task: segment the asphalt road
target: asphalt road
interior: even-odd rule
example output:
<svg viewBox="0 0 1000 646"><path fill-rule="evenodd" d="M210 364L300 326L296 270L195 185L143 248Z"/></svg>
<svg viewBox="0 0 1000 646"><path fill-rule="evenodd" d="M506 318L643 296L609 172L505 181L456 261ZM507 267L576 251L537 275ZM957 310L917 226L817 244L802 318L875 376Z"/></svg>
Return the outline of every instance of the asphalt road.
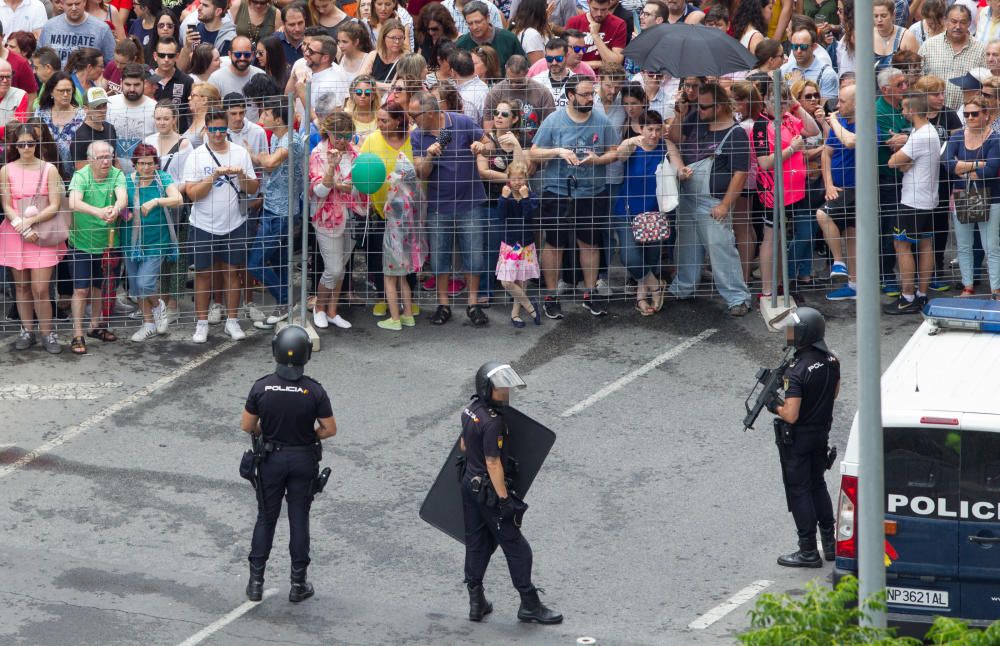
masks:
<svg viewBox="0 0 1000 646"><path fill-rule="evenodd" d="M659 316L643 319L620 303L602 320L574 306L565 320L517 331L504 323L506 312L494 307L490 329L476 330L457 319L440 329L423 319L399 335L383 331L360 309L351 310L354 330L322 333L324 346L307 368L330 392L341 432L327 443L324 463L334 469L328 488L313 504L311 577L317 596L299 605L288 604L287 527L282 516L264 586L274 594L255 606L245 601L246 557L255 511L253 491L235 472L248 439L238 429L238 417L253 379L272 369L266 332L234 345L215 326L207 346L191 345L188 328L146 345L92 343L86 357L0 350L0 541L0 642L7 644L181 644L195 636L207 644L572 644L585 635L602 644L725 644L749 625L750 600L703 629L689 625L755 582L767 592L800 592L810 579L826 579L831 569L799 571L778 567L774 557L795 547L794 527L785 507L769 423L762 418L758 431L741 432L742 404L758 366L777 363L782 342L766 332L759 316L731 320L717 300L669 304ZM535 553L535 583L546 589L543 599L567 616L560 626L521 625L515 619L518 601L499 553L485 583L496 610L483 624L468 623L461 545L420 521L416 512L458 432L458 414L470 392L474 369L490 358L510 359L530 386L513 403L558 433L553 452L530 492L524 530ZM845 376L833 437L843 452L856 401L854 305L823 303L830 345L842 358ZM883 321L882 365L887 365L920 321L913 317ZM838 489L835 467L828 479L834 499Z"/></svg>

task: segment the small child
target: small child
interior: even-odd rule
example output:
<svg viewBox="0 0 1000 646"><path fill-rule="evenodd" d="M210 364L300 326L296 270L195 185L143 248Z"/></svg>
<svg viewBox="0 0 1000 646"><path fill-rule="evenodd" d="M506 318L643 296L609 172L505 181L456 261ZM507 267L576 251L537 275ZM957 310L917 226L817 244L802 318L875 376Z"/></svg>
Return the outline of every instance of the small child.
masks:
<svg viewBox="0 0 1000 646"><path fill-rule="evenodd" d="M537 301L529 299L525 291L525 282L530 279L537 279L540 275L535 246L534 231L538 205L537 197L527 185L528 169L525 163L516 160L508 166L508 183L503 188L498 203L500 218L504 223L504 235L501 243L495 276L514 299L511 315L512 325L517 328L525 328L525 321L519 316L522 306L537 326L541 324L541 312Z"/></svg>

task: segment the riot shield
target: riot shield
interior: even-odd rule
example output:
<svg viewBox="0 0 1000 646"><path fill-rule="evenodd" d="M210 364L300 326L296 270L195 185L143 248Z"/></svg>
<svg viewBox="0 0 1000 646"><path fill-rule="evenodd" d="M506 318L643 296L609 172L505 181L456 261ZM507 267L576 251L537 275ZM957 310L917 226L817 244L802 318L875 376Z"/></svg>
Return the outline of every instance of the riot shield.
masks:
<svg viewBox="0 0 1000 646"><path fill-rule="evenodd" d="M508 426L510 449L509 453L518 463L517 473L506 475L513 480L513 488L523 500L543 464L556 439L555 433L532 418L512 407L504 409L504 418ZM438 474L419 511L420 518L441 531L464 544L464 529L461 490L456 468L456 458L460 455L459 444L457 439L442 468Z"/></svg>

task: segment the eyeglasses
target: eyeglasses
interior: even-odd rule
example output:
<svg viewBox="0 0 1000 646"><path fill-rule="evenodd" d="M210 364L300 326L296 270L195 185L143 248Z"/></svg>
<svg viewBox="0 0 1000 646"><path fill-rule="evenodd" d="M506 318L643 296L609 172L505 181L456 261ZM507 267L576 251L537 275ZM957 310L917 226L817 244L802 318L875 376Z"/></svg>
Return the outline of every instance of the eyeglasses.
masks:
<svg viewBox="0 0 1000 646"><path fill-rule="evenodd" d="M650 18L655 16L656 14L646 11L642 11L639 13L640 17Z"/></svg>
<svg viewBox="0 0 1000 646"><path fill-rule="evenodd" d="M397 86L390 88L390 92L398 94L399 93L405 93L406 91L407 90L403 87Z"/></svg>
<svg viewBox="0 0 1000 646"><path fill-rule="evenodd" d="M157 28L173 28L174 24L169 22L167 23L160 23L156 24Z"/></svg>
<svg viewBox="0 0 1000 646"><path fill-rule="evenodd" d="M25 149L29 149L35 146L38 143L35 141L24 141L22 142L17 142L16 144L17 148Z"/></svg>
<svg viewBox="0 0 1000 646"><path fill-rule="evenodd" d="M701 110L709 110L715 108L714 104L707 104L709 105L701 104L699 102L698 107Z"/></svg>
<svg viewBox="0 0 1000 646"><path fill-rule="evenodd" d="M399 42L403 40L405 36L386 36L386 40L395 42Z"/></svg>
<svg viewBox="0 0 1000 646"><path fill-rule="evenodd" d="M164 59L172 59L176 58L177 54L176 52L172 53L156 52L156 57Z"/></svg>
<svg viewBox="0 0 1000 646"><path fill-rule="evenodd" d="M414 113L408 113L408 117L412 120L414 120L414 121L423 115L427 113L427 111L420 111L422 112Z"/></svg>
<svg viewBox="0 0 1000 646"><path fill-rule="evenodd" d="M99 155L91 159L98 161L108 161L108 162L112 161L113 157L113 156L109 154L104 154L106 155Z"/></svg>
<svg viewBox="0 0 1000 646"><path fill-rule="evenodd" d="M584 46L572 46L572 49L574 53L578 54L582 54L586 52L588 47Z"/></svg>
<svg viewBox="0 0 1000 646"><path fill-rule="evenodd" d="M509 118L511 117L512 113L513 112L508 111L504 111L497 109L498 110L494 110L494 114L496 117Z"/></svg>
<svg viewBox="0 0 1000 646"><path fill-rule="evenodd" d="M969 118L976 117L980 116L982 112L980 111L974 111L972 112L963 112L964 117L968 119Z"/></svg>
<svg viewBox="0 0 1000 646"><path fill-rule="evenodd" d="M594 97L595 93L593 92L586 93L582 92L573 92L571 91L575 96L586 99L590 98L591 99Z"/></svg>
<svg viewBox="0 0 1000 646"><path fill-rule="evenodd" d="M0 75L0 81L8 81L8 82L12 80L12 75L7 74L5 75Z"/></svg>
<svg viewBox="0 0 1000 646"><path fill-rule="evenodd" d="M245 51L240 52L234 51L230 53L232 57L238 59L250 59L254 56L251 52Z"/></svg>
<svg viewBox="0 0 1000 646"><path fill-rule="evenodd" d="M437 33L443 30L440 26L428 26L426 29L427 32L432 33Z"/></svg>
<svg viewBox="0 0 1000 646"><path fill-rule="evenodd" d="M808 44L790 44L790 50L793 51L799 50L800 51L806 51L812 46Z"/></svg>
<svg viewBox="0 0 1000 646"><path fill-rule="evenodd" d="M153 161L144 161L140 160L135 163L137 167L141 166L146 167L150 166L154 166L157 164Z"/></svg>
<svg viewBox="0 0 1000 646"><path fill-rule="evenodd" d="M354 94L357 96L370 96L374 93L374 89L363 89L359 88L354 90Z"/></svg>
<svg viewBox="0 0 1000 646"><path fill-rule="evenodd" d="M551 56L547 55L546 54L545 59L547 63L558 62L563 62L565 57L562 55Z"/></svg>
<svg viewBox="0 0 1000 646"><path fill-rule="evenodd" d="M309 47L305 47L303 50L303 55L308 57L316 55L321 55L321 52L318 52L313 50Z"/></svg>
<svg viewBox="0 0 1000 646"><path fill-rule="evenodd" d="M210 126L206 127L208 133L218 134L227 132L228 128L227 126Z"/></svg>
<svg viewBox="0 0 1000 646"><path fill-rule="evenodd" d="M818 100L819 98L819 94L815 93L812 93L808 94L803 94L801 98L804 100Z"/></svg>

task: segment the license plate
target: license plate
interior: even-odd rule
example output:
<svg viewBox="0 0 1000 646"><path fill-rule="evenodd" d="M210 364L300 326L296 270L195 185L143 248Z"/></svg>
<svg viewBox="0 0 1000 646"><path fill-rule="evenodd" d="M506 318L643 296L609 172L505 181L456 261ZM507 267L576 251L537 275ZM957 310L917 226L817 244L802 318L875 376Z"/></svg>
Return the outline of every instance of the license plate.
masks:
<svg viewBox="0 0 1000 646"><path fill-rule="evenodd" d="M922 607L945 608L949 607L949 591L928 590L893 587L886 587L886 599L888 604Z"/></svg>

